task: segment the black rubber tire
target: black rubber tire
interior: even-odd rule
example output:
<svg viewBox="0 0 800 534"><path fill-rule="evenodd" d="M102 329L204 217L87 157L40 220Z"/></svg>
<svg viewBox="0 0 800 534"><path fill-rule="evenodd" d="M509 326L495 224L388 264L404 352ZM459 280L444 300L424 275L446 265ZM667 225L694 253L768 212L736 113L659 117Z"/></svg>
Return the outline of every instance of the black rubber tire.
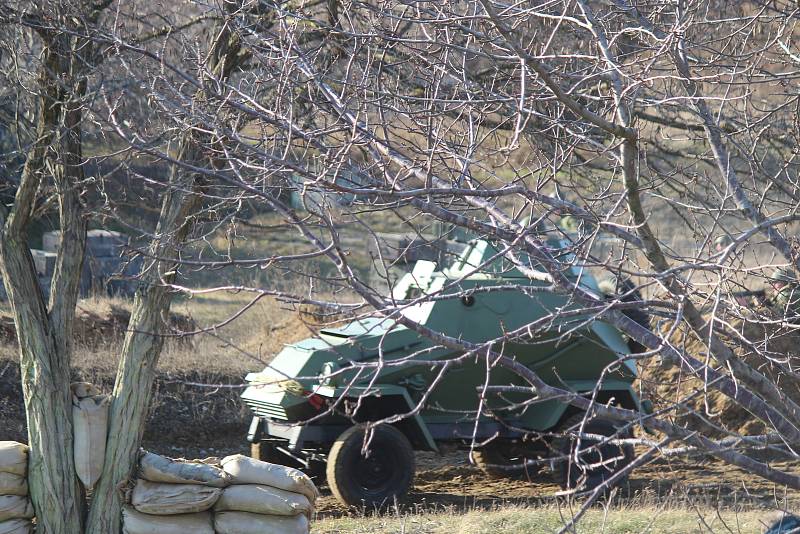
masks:
<svg viewBox="0 0 800 534"><path fill-rule="evenodd" d="M622 445L607 443L594 447L600 440L580 439L580 461L576 461L574 453L578 438L568 435L556 437L551 444L555 455L567 457L555 462L553 474L556 482L565 490L575 490L581 492L593 491L619 470L628 465L633 459L633 447L629 445ZM596 418L587 421L583 428L583 433L607 436L613 436L618 432L613 423L607 420ZM572 416L560 425L560 432L576 431L586 415L581 413ZM612 484L616 486L625 482L625 477Z"/></svg>
<svg viewBox="0 0 800 534"><path fill-rule="evenodd" d="M531 480L541 469L541 464L529 464L528 460L540 460L542 455L537 453L533 448L523 443L515 444L507 442L492 442L481 448L472 451L472 459L476 466L485 474L494 478L508 478L522 480Z"/></svg>
<svg viewBox="0 0 800 534"><path fill-rule="evenodd" d="M394 503L405 495L412 484L415 472L415 461L413 448L404 434L396 428L389 425L379 425L373 429L373 433L368 449L369 453L367 457L361 454L367 425L356 425L343 432L334 443L329 453L326 470L328 484L334 496L341 502L350 506L361 506L369 508L380 508Z"/></svg>

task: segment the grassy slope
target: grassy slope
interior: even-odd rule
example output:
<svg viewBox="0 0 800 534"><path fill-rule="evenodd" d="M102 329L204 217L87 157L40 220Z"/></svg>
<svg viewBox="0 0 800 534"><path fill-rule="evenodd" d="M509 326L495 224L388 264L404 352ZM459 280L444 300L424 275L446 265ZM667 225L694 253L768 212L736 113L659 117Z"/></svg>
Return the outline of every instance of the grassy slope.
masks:
<svg viewBox="0 0 800 534"><path fill-rule="evenodd" d="M249 308L235 320L218 328L212 328L225 322L246 307L253 297L250 293L216 292L187 299L176 299L171 311L191 317L198 329L208 330L187 340L168 339L159 361L159 370L166 373L195 373L213 375L243 376L248 372L261 369L283 345L309 336L313 325L306 325L297 313L271 298L264 298ZM116 374L123 332L119 332L117 336L101 340L92 346L75 346L72 365L78 373L99 376ZM106 317L111 307L130 309L132 301L118 298L92 297L79 301L78 310L86 310L101 317ZM17 349L15 344L0 344L0 360L17 361ZM0 314L11 315L7 302L0 302Z"/></svg>
<svg viewBox="0 0 800 534"><path fill-rule="evenodd" d="M512 533L517 534L538 534L558 532L571 515L572 510L552 508L506 508L494 511L473 511L462 515L450 513L394 516L328 519L315 522L313 530L315 534L340 534L347 533L370 534L451 534L455 533L484 534ZM728 511L679 509L662 509L647 507L610 510L607 514L602 509L593 509L580 521L574 532L578 534L630 534L634 533L679 534L722 532L729 533L759 533L771 518L769 513L755 511L741 512Z"/></svg>

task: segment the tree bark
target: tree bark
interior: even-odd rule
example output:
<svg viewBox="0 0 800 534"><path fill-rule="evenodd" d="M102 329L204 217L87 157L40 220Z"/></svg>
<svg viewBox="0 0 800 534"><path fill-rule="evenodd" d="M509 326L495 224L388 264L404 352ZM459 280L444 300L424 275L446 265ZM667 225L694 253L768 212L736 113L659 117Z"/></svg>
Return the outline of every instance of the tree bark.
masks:
<svg viewBox="0 0 800 534"><path fill-rule="evenodd" d="M59 202L59 225L61 233L59 249L51 282L49 301L49 313L58 351L64 354L71 354L73 325L76 307L80 292L80 284L85 254L87 227L87 221L80 198L80 192L77 188L84 180L81 131L82 112L81 101L86 89L86 80L77 81L71 100L64 103L64 132L61 139L62 151L61 161L54 174L55 187ZM71 57L75 57L76 52L72 49Z"/></svg>
<svg viewBox="0 0 800 534"><path fill-rule="evenodd" d="M155 260L148 265L143 285L136 292L133 309L122 351L122 358L115 383L109 417L109 428L104 467L92 504L87 524L87 534L106 534L119 532L122 503L120 489L128 480L135 466L145 424L157 362L164 342L163 334L172 296L167 284L174 278L175 265L171 262ZM191 227L191 217L199 203L200 196L189 192L194 188L190 182L168 191L164 198L155 239L149 250L151 257L168 257L185 239Z"/></svg>
<svg viewBox="0 0 800 534"><path fill-rule="evenodd" d="M59 75L69 73L69 57L63 45L65 39L57 37L47 42L42 53L42 66L39 78L39 95L40 114L37 127L38 137L28 154L12 211L3 215L3 227L0 233L0 257L5 287L12 307L19 344L21 374L27 421L30 456L28 479L31 498L37 518L37 532L47 534L74 534L82 531L83 501L74 466L70 391L70 356L67 343L62 342L69 334L57 335L38 282L37 272L27 243L27 230L48 163L54 156L47 151L58 149L57 134L61 129L62 110L65 95ZM81 273L70 266L81 258L60 258L62 266L56 285L78 285L73 278ZM67 244L63 249L72 253L82 249L79 225L66 236ZM79 206L68 201L60 204L61 211L77 217ZM67 136L80 136L78 123L73 123L67 132ZM61 185L69 189L69 172L61 176ZM60 147L70 150L70 144Z"/></svg>
<svg viewBox="0 0 800 534"><path fill-rule="evenodd" d="M137 291L112 398L109 420L109 440L107 444L104 468L91 508L87 524L87 534L107 534L119 532L121 518L121 496L119 489L129 481L131 472L135 467L147 415L156 366L163 344L163 334L172 298L168 284L174 280L177 266L171 261L153 260L148 267L145 276L146 284ZM198 192L200 177L194 176L180 177L179 167L173 167L172 186L164 197L157 230L149 251L152 258L165 258L175 254L192 228L192 218L200 205L202 197ZM223 27L210 49L209 71L215 78L215 85L226 80L241 62L241 43L238 36ZM178 160L194 162L201 160L200 141L194 131L188 131L181 140ZM201 90L197 98L204 98Z"/></svg>

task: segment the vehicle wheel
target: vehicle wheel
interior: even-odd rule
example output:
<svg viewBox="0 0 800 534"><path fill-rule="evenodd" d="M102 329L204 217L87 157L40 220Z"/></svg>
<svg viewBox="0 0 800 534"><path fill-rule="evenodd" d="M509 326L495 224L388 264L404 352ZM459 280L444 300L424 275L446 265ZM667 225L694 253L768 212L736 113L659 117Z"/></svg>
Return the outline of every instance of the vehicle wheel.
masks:
<svg viewBox="0 0 800 534"><path fill-rule="evenodd" d="M352 506L381 507L403 497L408 490L414 478L415 466L414 452L410 443L403 433L389 425L380 425L374 428L366 457L361 453L367 425L356 425L343 432L334 443L329 453L326 471L328 484L334 496L343 503Z"/></svg>
<svg viewBox="0 0 800 534"><path fill-rule="evenodd" d="M518 443L506 441L494 441L481 448L472 451L472 458L475 464L483 473L496 478L509 478L529 480L541 470L541 464L528 462L541 460L542 454L534 449L530 443Z"/></svg>
<svg viewBox="0 0 800 534"><path fill-rule="evenodd" d="M566 434L553 440L552 447L554 454L560 457L554 464L554 478L566 490L592 491L606 481L615 473L629 464L633 458L633 447L629 445L620 445L609 443L604 443L599 439L581 438L580 445L576 436L567 434L571 431L575 432L579 429L585 414L576 414L565 421L558 430ZM618 432L613 423L607 420L597 418L588 420L583 428L583 433L607 436L613 436ZM622 483L624 479L615 482L615 486ZM577 457L575 453L578 446L580 446Z"/></svg>

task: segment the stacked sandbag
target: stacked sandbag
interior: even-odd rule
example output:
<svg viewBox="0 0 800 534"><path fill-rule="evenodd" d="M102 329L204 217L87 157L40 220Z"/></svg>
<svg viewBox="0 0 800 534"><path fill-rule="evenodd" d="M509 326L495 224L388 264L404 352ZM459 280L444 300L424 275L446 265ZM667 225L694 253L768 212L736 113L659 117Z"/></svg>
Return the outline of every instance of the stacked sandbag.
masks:
<svg viewBox="0 0 800 534"><path fill-rule="evenodd" d="M175 460L144 451L140 457L138 477L128 499L128 504L123 511L123 534L169 534L173 533L214 534L213 521L210 511L221 495L222 489L228 485L230 477L220 468L203 461Z"/></svg>
<svg viewBox="0 0 800 534"><path fill-rule="evenodd" d="M148 452L143 451L140 457L139 468L139 478L152 482L156 482L176 484L188 484L203 485L216 488L224 488L230 484L231 478L225 471L215 465L214 459L198 461L188 461L181 459L172 459Z"/></svg>
<svg viewBox="0 0 800 534"><path fill-rule="evenodd" d="M29 534L33 532L31 520L34 514L28 495L27 473L28 447L21 443L10 441L0 441L0 534Z"/></svg>
<svg viewBox="0 0 800 534"><path fill-rule="evenodd" d="M108 423L109 398L105 395L94 385L84 382L71 383L74 441L73 445L75 467L78 477L87 489L92 489L100 477L104 464Z"/></svg>
<svg viewBox="0 0 800 534"><path fill-rule="evenodd" d="M140 457L138 475L123 512L123 534L169 534L173 533L212 534L308 534L318 492L312 481L299 470L256 460L241 455L229 456L220 462L216 459L191 461L171 459L144 451Z"/></svg>
<svg viewBox="0 0 800 534"><path fill-rule="evenodd" d="M159 516L141 513L130 507L125 506L123 510L123 534L214 534L210 512L206 512L190 514L172 515Z"/></svg>
<svg viewBox="0 0 800 534"><path fill-rule="evenodd" d="M307 534L309 530L309 521L312 516L318 492L315 486L308 476L296 469L260 461L241 455L225 457L221 462L222 468L230 478L230 485L224 489L214 508L214 526L216 534Z"/></svg>

